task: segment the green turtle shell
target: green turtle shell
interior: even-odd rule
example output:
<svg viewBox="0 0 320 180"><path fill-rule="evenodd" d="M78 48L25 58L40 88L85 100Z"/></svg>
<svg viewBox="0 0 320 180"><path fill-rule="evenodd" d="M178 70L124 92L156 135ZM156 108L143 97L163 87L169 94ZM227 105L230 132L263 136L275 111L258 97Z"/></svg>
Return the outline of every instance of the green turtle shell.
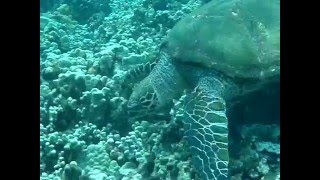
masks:
<svg viewBox="0 0 320 180"><path fill-rule="evenodd" d="M208 68L217 70L231 77L250 78L261 78L261 79L279 74L280 68L280 0L213 0L179 21L169 33L167 39L167 51L178 63L196 63Z"/></svg>

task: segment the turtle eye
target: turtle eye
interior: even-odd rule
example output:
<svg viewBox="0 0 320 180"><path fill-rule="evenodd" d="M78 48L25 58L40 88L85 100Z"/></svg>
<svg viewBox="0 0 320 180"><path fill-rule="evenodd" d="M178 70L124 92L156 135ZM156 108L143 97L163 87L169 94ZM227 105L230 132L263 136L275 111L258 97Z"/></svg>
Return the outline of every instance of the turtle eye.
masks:
<svg viewBox="0 0 320 180"><path fill-rule="evenodd" d="M144 106L148 106L151 105L151 101L143 101L141 104Z"/></svg>
<svg viewBox="0 0 320 180"><path fill-rule="evenodd" d="M140 100L141 104L142 103L147 100L146 99L145 97L141 97Z"/></svg>

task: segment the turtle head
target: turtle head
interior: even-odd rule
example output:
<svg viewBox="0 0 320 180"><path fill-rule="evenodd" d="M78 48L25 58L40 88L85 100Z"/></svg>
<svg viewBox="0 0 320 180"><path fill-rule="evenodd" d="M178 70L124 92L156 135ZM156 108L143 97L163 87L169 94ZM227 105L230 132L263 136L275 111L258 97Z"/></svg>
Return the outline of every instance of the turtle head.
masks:
<svg viewBox="0 0 320 180"><path fill-rule="evenodd" d="M136 84L130 97L127 106L128 113L130 117L130 118L134 118L148 116L154 114L156 109L159 104L159 100L158 100L156 92L153 87L148 77L143 80L140 83Z"/></svg>

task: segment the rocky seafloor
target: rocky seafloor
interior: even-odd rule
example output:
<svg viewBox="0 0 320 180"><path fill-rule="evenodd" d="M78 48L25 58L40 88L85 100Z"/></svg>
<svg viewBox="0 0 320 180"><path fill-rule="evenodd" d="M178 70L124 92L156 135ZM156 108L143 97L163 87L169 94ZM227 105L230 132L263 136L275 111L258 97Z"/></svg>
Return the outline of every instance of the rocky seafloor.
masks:
<svg viewBox="0 0 320 180"><path fill-rule="evenodd" d="M121 87L120 83L127 71L136 65L150 60L156 56L159 46L169 30L184 16L208 1L199 0L40 0L40 135L40 180L59 179L70 180L83 179L106 180L146 180L175 179L180 180L197 179L188 148L184 138L182 125L169 117L163 117L159 119L146 119L131 121L125 111L125 106L128 96ZM280 134L279 89L277 85L272 86L245 98L228 112L230 119L230 171L231 179L262 179L267 180L280 179Z"/></svg>

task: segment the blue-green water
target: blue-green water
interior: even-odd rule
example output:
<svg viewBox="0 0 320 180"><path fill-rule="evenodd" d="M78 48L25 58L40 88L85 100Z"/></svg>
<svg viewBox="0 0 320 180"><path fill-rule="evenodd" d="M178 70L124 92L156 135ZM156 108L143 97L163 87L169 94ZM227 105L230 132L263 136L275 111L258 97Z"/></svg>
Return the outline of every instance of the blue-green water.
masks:
<svg viewBox="0 0 320 180"><path fill-rule="evenodd" d="M124 87L122 83L129 71L139 65L153 60L157 57L160 47L173 27L182 19L208 2L209 0L58 0L40 0L40 6L40 160L40 179L78 179L139 180L168 179L172 180L205 179L199 171L198 165L192 161L194 154L189 147L188 139L185 135L185 128L182 121L177 121L175 116L176 110L173 104L163 110L156 110L157 116L150 114L137 119L128 113L127 105L133 90L132 86ZM232 102L232 107L227 103L227 114L229 126L229 150L228 179L262 179L269 180L280 179L280 102L279 82L274 82L257 91L241 97ZM228 29L229 33L237 30Z"/></svg>

